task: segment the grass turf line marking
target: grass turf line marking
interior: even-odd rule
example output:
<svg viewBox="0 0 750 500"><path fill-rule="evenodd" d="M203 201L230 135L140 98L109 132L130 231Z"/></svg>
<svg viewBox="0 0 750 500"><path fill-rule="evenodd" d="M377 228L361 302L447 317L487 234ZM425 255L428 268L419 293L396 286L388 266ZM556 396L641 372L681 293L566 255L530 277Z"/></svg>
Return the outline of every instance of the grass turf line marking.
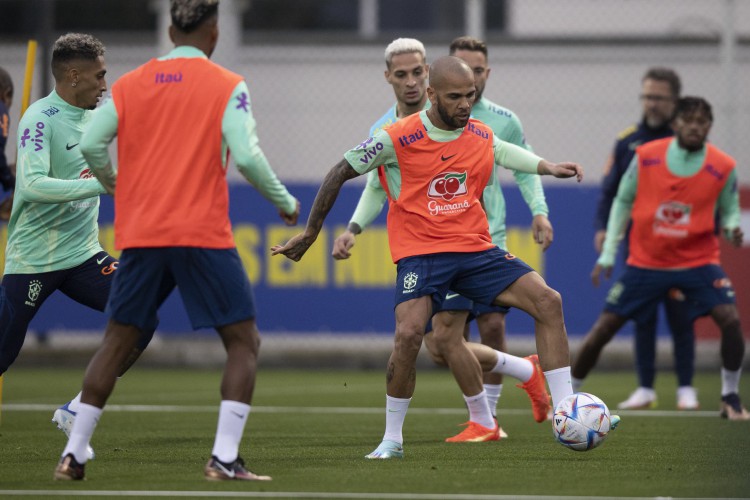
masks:
<svg viewBox="0 0 750 500"><path fill-rule="evenodd" d="M140 491L78 490L66 489L64 490L0 490L0 496L70 496L74 494L78 496L131 497L178 497L201 498L291 498L358 499L409 500L555 500L569 500L582 497L576 496L529 496L507 495L467 494L425 494L403 493L351 493L329 492L222 492L200 491ZM665 497L591 497L600 500L659 500ZM730 500L713 498L699 498L681 499L677 497L667 497L671 500Z"/></svg>
<svg viewBox="0 0 750 500"><path fill-rule="evenodd" d="M328 407L301 407L279 406L253 406L252 413L299 413L303 412L321 414L380 414L384 412L384 408ZM214 413L218 412L218 405L214 406L147 405L126 405L114 404L105 406L105 411L112 412L157 412L161 413L178 412L195 412ZM655 417L712 418L718 417L718 411L640 410L620 410L611 413L623 416L648 417ZM2 408L7 411L54 411L60 405L50 404L41 404L5 403ZM425 414L466 415L466 408L409 408L409 414ZM504 415L527 415L531 410L513 409L499 409Z"/></svg>

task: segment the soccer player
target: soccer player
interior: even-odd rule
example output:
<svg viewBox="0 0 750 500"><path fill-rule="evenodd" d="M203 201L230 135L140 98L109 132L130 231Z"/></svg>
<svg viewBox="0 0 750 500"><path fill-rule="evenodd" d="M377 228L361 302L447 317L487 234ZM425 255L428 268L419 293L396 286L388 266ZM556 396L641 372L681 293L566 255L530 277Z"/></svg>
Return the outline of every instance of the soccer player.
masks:
<svg viewBox="0 0 750 500"><path fill-rule="evenodd" d="M215 327L227 351L215 443L204 473L207 480L271 480L247 470L238 451L252 399L260 340L255 321L256 314L250 284L235 246L228 214L227 155L229 149L239 169L256 188L279 209L282 220L295 225L300 205L279 181L259 147L248 89L242 77L208 61L218 42L218 0L171 0L169 34L176 47L166 56L152 60L120 78L112 88L113 98L97 112L80 143L95 175L115 197L115 243L123 251L106 310L110 317L102 344L92 359L85 374L79 413L53 477L59 480L83 480L86 457L84 452L114 386L117 367L155 318L159 307L177 285L194 328ZM112 168L107 145L118 136L118 170Z"/></svg>
<svg viewBox="0 0 750 500"><path fill-rule="evenodd" d="M4 192L13 190L15 186L15 177L12 170L15 166L8 163L5 154L5 149L10 129L10 122L9 111L13 100L14 88L12 80L8 72L4 68L0 67L0 184ZM9 220L12 199L9 197L0 203L0 220Z"/></svg>
<svg viewBox="0 0 750 500"><path fill-rule="evenodd" d="M675 137L650 142L639 147L621 183L609 217L603 250L592 271L592 280L597 286L602 274L609 278L615 260L618 241L631 218L630 251L625 272L611 288L603 311L585 338L572 370L573 377L583 380L594 366L601 351L628 319L649 317L670 288L677 288L684 294L692 312L688 320L692 322L699 316L710 314L721 331L722 383L720 416L734 420L750 420L750 413L742 406L739 396L739 382L745 346L733 287L720 265L718 237L715 232L715 213L719 212L724 236L735 246L742 246L743 234L739 226L740 214L735 159L706 141L714 119L711 105L701 97L685 97L678 100L673 124Z"/></svg>
<svg viewBox="0 0 750 500"><path fill-rule="evenodd" d="M636 147L651 141L674 136L671 123L677 101L680 97L681 85L680 77L672 68L654 67L648 69L641 79L641 91L640 98L642 114L641 121L621 132L609 160L602 186L595 219L596 231L594 245L597 253L601 253L609 214L621 180L634 156ZM677 399L677 408L683 410L696 410L699 406L696 389L691 385L694 371L694 330L687 304L681 299L678 291L672 291L662 300L673 340L675 365L678 380ZM617 404L620 409L638 409L656 407L657 396L654 390L656 345L657 309L653 309L653 315L635 320L635 342L636 364L639 386L626 400ZM574 378L573 382L575 391L580 387L580 383ZM627 242L623 252L623 261L627 259Z"/></svg>
<svg viewBox="0 0 750 500"><path fill-rule="evenodd" d="M98 239L99 195L105 193L103 186L93 177L80 149L81 134L107 85L103 43L91 35L72 33L59 37L53 45L51 67L56 86L48 96L37 101L28 108L19 123L17 142L18 152L15 192L11 217L9 221L5 268L2 283L11 311L4 311L0 316L0 375L8 370L20 352L30 323L48 297L57 290L84 305L103 312L118 262L103 250ZM80 394L54 412L53 421L68 435L80 401ZM120 374L124 373L152 338L155 322L126 355L129 357L114 369ZM93 459L93 451L89 449L89 457Z"/></svg>
<svg viewBox="0 0 750 500"><path fill-rule="evenodd" d="M529 266L492 243L486 215L481 205L482 193L494 171L494 163L537 174L582 178L583 169L575 163L551 163L524 149L497 139L487 125L469 118L476 91L472 69L458 57L440 57L431 67L430 84L427 89L432 108L404 118L376 134L345 154L345 158L333 167L324 180L314 202L305 231L282 245L272 247L273 255L282 254L297 262L315 241L343 183L383 164L389 200L388 229L392 258L398 265L395 315L396 323L394 347L387 368L386 430L383 441L367 458L386 459L403 457L402 426L416 382L415 362L429 318L440 305L449 289L482 303L518 307L535 317L540 358L555 403L571 393L569 354L560 298ZM471 426L479 439L499 434L499 426L493 420L483 389L479 363L464 343L456 343L453 359L473 370L473 375L457 381L467 398Z"/></svg>
<svg viewBox="0 0 750 500"><path fill-rule="evenodd" d="M470 311L477 319L483 345L470 342L467 346L478 359L484 373L484 385L493 418L502 390L502 375L507 374L518 378L531 399L535 420L544 422L550 408L544 381L535 356L524 359L505 353L505 315L509 311L506 307L478 305L456 293L449 292L440 310L436 312L431 322L435 334L425 336L425 343L432 358L437 363L450 366L458 380L467 368L448 363L453 342L468 338L469 331L467 321ZM499 139L527 148L521 123L514 113L493 103L482 96L490 70L487 63L487 47L485 43L472 37L459 37L450 44L450 53L466 61L473 70L477 92L471 115L489 125ZM426 87L426 74L418 64L424 64L424 49L420 42L405 43L400 38L386 48L386 78L393 86L398 103L370 129L371 137L383 126L393 124L398 118L396 111L405 109L411 111L400 116L406 116L422 109L427 101L424 91L421 105L408 107L399 80L393 80L390 75L408 75L412 70L415 90L411 94L416 97L416 89ZM338 259L347 258L358 234L377 217L385 204L386 194L377 176L380 169L368 172L367 183L347 230L334 241L333 257ZM514 176L534 217L532 224L533 232L545 250L552 242L552 228L546 216L548 212L539 176L515 171ZM490 220L490 232L494 243L502 249L507 249L505 227L505 201L497 177L494 173L483 195L485 209ZM474 438L468 427L464 432L449 439L454 443ZM508 437L502 427L498 437Z"/></svg>

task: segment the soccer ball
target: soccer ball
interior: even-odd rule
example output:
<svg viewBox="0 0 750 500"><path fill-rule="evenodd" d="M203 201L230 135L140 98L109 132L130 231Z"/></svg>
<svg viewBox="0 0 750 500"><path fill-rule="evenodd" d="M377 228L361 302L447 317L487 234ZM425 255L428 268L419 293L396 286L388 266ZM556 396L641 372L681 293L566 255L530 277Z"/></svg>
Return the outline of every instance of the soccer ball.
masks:
<svg viewBox="0 0 750 500"><path fill-rule="evenodd" d="M602 444L611 428L611 419L609 410L604 402L592 394L580 392L565 397L557 404L553 418L553 433L555 438L560 444L576 451L587 451L595 448Z"/></svg>

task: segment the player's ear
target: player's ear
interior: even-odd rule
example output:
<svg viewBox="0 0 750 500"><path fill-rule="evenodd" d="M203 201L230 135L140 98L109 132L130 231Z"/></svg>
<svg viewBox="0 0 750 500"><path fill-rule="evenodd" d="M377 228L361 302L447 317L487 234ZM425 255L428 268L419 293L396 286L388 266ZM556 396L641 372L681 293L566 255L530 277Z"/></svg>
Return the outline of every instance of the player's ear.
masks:
<svg viewBox="0 0 750 500"><path fill-rule="evenodd" d="M175 27L172 25L170 25L168 29L168 34L171 42L176 45L175 38L175 32L176 34Z"/></svg>
<svg viewBox="0 0 750 500"><path fill-rule="evenodd" d="M77 67L73 66L69 66L66 72L66 76L69 84L74 87L78 84L79 77L80 73Z"/></svg>

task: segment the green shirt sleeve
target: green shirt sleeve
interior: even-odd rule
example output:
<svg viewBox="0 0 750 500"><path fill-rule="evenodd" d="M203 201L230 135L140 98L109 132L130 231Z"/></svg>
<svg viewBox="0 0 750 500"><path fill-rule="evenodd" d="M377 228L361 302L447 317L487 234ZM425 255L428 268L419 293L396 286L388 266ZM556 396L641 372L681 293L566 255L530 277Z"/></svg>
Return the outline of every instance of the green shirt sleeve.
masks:
<svg viewBox="0 0 750 500"><path fill-rule="evenodd" d="M361 174L367 173L381 165L392 163L397 163L395 148L391 139L387 132L380 130L376 134L344 154L345 158L355 171Z"/></svg>
<svg viewBox="0 0 750 500"><path fill-rule="evenodd" d="M106 192L101 184L95 179L59 179L50 177L51 163L51 131L34 138L34 145L23 147L19 143L17 163L15 196L25 201L38 203L53 204L95 197ZM19 125L19 130L39 128L22 121ZM45 128L49 131L53 128L47 123ZM23 142L23 137L18 139Z"/></svg>
<svg viewBox="0 0 750 500"><path fill-rule="evenodd" d="M93 113L92 118L85 129L81 139L80 147L83 155L91 169L102 184L111 191L114 189L117 173L111 162L108 147L117 135L118 123L118 113L113 99L109 99Z"/></svg>
<svg viewBox="0 0 750 500"><path fill-rule="evenodd" d="M720 216L721 225L727 235L735 228L739 227L741 216L739 197L738 183L736 169L732 169L728 179L718 198L718 209Z"/></svg>
<svg viewBox="0 0 750 500"><path fill-rule="evenodd" d="M541 157L521 147L504 141L495 136L493 144L494 150L495 162L505 168L536 175L538 174L537 169L538 165L541 160Z"/></svg>
<svg viewBox="0 0 750 500"><path fill-rule="evenodd" d="M515 180L519 187L522 195L526 203L529 207L533 216L542 215L546 216L550 213L546 202L546 198L542 187L541 178L539 175L515 171L513 173Z"/></svg>
<svg viewBox="0 0 750 500"><path fill-rule="evenodd" d="M614 266L615 258L617 253L618 245L624 234L631 216L633 203L635 199L638 181L638 156L635 154L626 172L621 179L617 194L613 202L608 221L605 239L603 245L602 252L596 263L604 267L610 267Z"/></svg>
<svg viewBox="0 0 750 500"><path fill-rule="evenodd" d="M222 134L231 154L240 172L261 194L278 208L288 214L293 213L296 209L297 201L288 191L284 185L280 182L259 145L255 121L251 109L249 93L246 83L242 81L235 88L230 98L224 113L222 123Z"/></svg>
<svg viewBox="0 0 750 500"><path fill-rule="evenodd" d="M379 180L377 170L370 170L367 175L367 181L351 219L351 222L356 223L362 230L373 222L381 212L386 202L387 196Z"/></svg>

